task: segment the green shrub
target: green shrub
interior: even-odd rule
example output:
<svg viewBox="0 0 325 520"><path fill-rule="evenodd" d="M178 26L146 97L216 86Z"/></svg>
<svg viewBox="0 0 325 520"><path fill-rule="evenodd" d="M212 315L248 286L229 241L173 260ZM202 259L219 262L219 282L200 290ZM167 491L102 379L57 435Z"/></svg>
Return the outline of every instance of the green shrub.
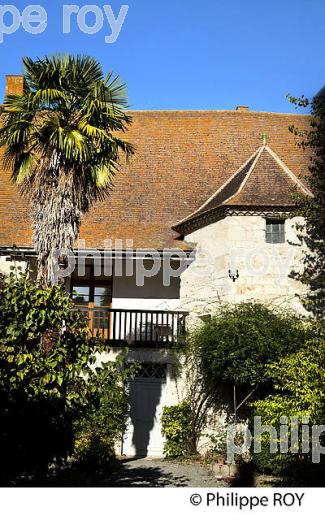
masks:
<svg viewBox="0 0 325 520"><path fill-rule="evenodd" d="M262 423L274 426L278 433L278 450L280 435L280 417L287 417L289 428L289 446L291 441L290 432L290 417L296 417L298 422L303 418L308 418L310 428L314 425L324 424L325 416L325 404L324 400L325 390L325 343L321 324L315 322L313 326L315 337L307 342L305 350L290 354L269 365L266 370L272 384L272 393L265 397L252 403L252 407L256 416L261 416ZM323 471L325 463L322 459L319 464L311 463L312 444L308 454L301 454L301 430L299 426L299 434L297 446L299 453L293 454L269 453L269 446L266 435L262 437L262 450L260 454L253 454L253 460L258 471L281 476L292 481L297 484L306 483L313 480L318 480ZM324 437L320 442L324 443Z"/></svg>
<svg viewBox="0 0 325 520"><path fill-rule="evenodd" d="M76 312L72 300L60 286L44 288L31 280L24 274L17 276L13 274L0 284L0 354L0 482L4 484L14 484L21 478L44 478L50 463L56 462L57 467L73 453L75 438L75 424L90 413L95 413L96 408L104 406L103 386L109 378L112 389L114 377L121 381L121 375L117 376L117 368L99 368L94 371L91 367L104 347L99 339L89 338L88 324L80 312ZM108 397L112 421L107 424L109 443L121 424L120 419L125 411L115 411L120 407L124 410L124 397L116 391L114 396ZM101 430L105 417L100 419ZM117 421L115 414L121 414Z"/></svg>
<svg viewBox="0 0 325 520"><path fill-rule="evenodd" d="M253 387L265 381L265 365L284 355L302 349L309 334L309 328L303 326L299 317L288 311L274 309L258 303L242 303L237 305L225 305L220 307L216 315L193 330L189 337L190 350L195 352L198 359L200 370L206 386L209 389L224 383L240 385L244 384Z"/></svg>
<svg viewBox="0 0 325 520"><path fill-rule="evenodd" d="M265 370L268 363L275 361L285 354L302 350L308 338L312 336L312 327L303 323L299 317L288 311L274 309L258 303L243 303L236 305L221 305L211 319L199 325L190 332L185 352L185 372L187 391L186 400L192 404L192 430L190 438L193 453L197 449L197 445L211 414L222 406L231 404L227 411L234 411L232 396L225 401L225 389L230 388L233 396L233 387L238 398L237 404L243 403L247 405L251 396L264 395L270 379Z"/></svg>
<svg viewBox="0 0 325 520"><path fill-rule="evenodd" d="M164 447L164 452L167 457L174 458L189 455L189 440L191 433L191 413L192 415L190 404L185 401L177 405L164 408L162 418L162 432L166 439Z"/></svg>
<svg viewBox="0 0 325 520"><path fill-rule="evenodd" d="M276 476L282 476L284 473L286 468L290 462L290 455L278 453L270 453L270 446L267 434L262 436L261 443L261 453L252 453L252 459L255 468L259 473Z"/></svg>
<svg viewBox="0 0 325 520"><path fill-rule="evenodd" d="M124 369L124 358L120 357L114 362L110 362L103 365L104 369L97 376L97 397L83 418L76 422L74 426L76 434L75 444L73 456L77 463L83 467L97 470L105 470L115 457L115 446L117 441L120 441L125 428L128 408L127 404L128 402L124 384L127 378L133 377L136 369L136 364L128 365L128 368Z"/></svg>
<svg viewBox="0 0 325 520"><path fill-rule="evenodd" d="M325 417L325 404L324 400L325 390L325 339L321 327L314 326L314 338L308 341L304 350L284 356L275 362L268 365L265 372L272 384L272 393L263 399L257 400L252 404L256 415L260 415L267 424L277 425L281 416L287 416L308 417L313 424L321 424Z"/></svg>
<svg viewBox="0 0 325 520"><path fill-rule="evenodd" d="M320 463L312 463L311 458L309 454L285 454L277 453L271 454L269 444L265 437L261 444L261 452L252 455L252 462L254 468L258 473L280 477L283 483L288 486L324 486L324 478L325 464L321 458Z"/></svg>

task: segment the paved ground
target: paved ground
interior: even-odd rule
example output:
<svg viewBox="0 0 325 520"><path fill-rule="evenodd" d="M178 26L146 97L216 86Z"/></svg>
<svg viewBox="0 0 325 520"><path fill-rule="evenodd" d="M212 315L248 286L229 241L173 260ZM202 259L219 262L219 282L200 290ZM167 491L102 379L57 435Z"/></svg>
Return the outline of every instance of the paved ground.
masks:
<svg viewBox="0 0 325 520"><path fill-rule="evenodd" d="M115 487L221 487L226 485L217 481L210 472L208 468L196 463L178 463L161 459L127 459L119 461L108 481L103 482L103 485Z"/></svg>
<svg viewBox="0 0 325 520"><path fill-rule="evenodd" d="M105 472L95 473L69 466L46 480L36 481L25 481L20 484L24 486L53 487L172 487L228 487L229 485L216 479L209 469L209 467L197 462L176 462L164 459L158 459L144 458L142 459L120 459Z"/></svg>

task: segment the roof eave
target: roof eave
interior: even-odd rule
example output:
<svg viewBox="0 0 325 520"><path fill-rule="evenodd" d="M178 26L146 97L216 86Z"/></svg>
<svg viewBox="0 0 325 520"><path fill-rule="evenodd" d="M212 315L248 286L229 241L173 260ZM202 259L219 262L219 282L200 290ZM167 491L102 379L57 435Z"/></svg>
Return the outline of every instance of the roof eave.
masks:
<svg viewBox="0 0 325 520"><path fill-rule="evenodd" d="M267 216L275 213L279 214L283 213L287 214L292 212L297 206L293 203L289 205L260 205L262 206L254 205L224 205L211 209L206 212L194 215L189 219L173 226L172 229L181 235L185 236L209 224L220 220L229 215L238 215L249 216L256 215Z"/></svg>

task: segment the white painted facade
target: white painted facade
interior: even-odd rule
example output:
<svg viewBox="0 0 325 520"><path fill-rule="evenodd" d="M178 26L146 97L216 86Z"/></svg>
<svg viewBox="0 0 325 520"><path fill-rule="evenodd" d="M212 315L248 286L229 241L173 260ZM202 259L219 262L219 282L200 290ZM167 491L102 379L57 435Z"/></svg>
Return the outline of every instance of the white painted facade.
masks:
<svg viewBox="0 0 325 520"><path fill-rule="evenodd" d="M9 274L10 270L9 268L10 266L9 262L7 261L5 256L0 256L0 274L6 275L7 276Z"/></svg>
<svg viewBox="0 0 325 520"><path fill-rule="evenodd" d="M298 297L304 292L304 286L289 276L291 272L299 270L303 255L303 247L297 235L296 225L303 223L300 218L286 219L285 224L285 243L270 244L266 242L266 219L261 216L237 216L233 215L208 225L184 237L186 242L195 246L195 260L183 273L180 278L179 295L178 284L166 291L159 276L146 280L144 287L137 287L133 279L131 285L126 279L114 280L113 301L114 306L122 308L143 308L180 309L189 311L189 327L196 325L206 314L213 314L219 304L253 301L290 307L299 312L304 312ZM152 422L147 455L152 456L163 456L163 442L159 420L163 405L171 406L185 398L185 382L181 374L176 375L174 371L175 363L173 356L162 351L158 352L140 350L131 352L132 358L153 363L168 363L168 375L166 381L162 384L160 398L156 399L157 387L154 382L137 381L132 389L134 399L143 402L143 409L147 407L149 417L151 408L147 401L152 392L151 403L157 400L155 420ZM131 443L134 436L134 426L130 420L126 437L122 446L122 452L127 455L136 455L135 445ZM229 276L229 268L234 274L238 270L239 278L234 282ZM165 298L152 298L152 290ZM143 392L147 392L145 401Z"/></svg>

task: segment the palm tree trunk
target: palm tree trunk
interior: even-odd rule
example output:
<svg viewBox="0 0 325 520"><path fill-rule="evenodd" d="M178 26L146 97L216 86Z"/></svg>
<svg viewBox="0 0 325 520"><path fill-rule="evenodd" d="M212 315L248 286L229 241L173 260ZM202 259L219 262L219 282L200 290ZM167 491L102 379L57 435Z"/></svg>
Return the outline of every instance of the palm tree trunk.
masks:
<svg viewBox="0 0 325 520"><path fill-rule="evenodd" d="M34 184L32 208L33 230L33 244L38 257L38 280L47 285L53 285L59 282L59 260L67 258L73 249L75 241L79 233L82 210L78 193L78 187L75 183L73 174L66 173L60 167L60 158L57 154L53 154L48 165L50 175L41 177L42 181Z"/></svg>

